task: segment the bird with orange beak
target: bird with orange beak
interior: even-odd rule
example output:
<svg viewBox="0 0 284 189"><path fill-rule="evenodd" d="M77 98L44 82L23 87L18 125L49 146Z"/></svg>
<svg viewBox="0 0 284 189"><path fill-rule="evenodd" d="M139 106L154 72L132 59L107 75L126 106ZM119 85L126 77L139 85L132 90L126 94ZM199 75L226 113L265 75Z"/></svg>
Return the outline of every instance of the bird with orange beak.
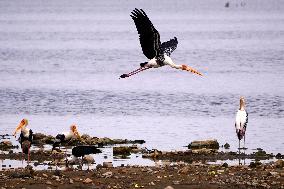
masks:
<svg viewBox="0 0 284 189"><path fill-rule="evenodd" d="M80 140L81 140L81 138L80 133L79 133L76 125L74 124L73 124L70 126L70 130L68 132L64 132L62 133L57 135L52 149L55 149L55 147L59 146L62 142L66 142L72 140L70 139L76 138Z"/></svg>
<svg viewBox="0 0 284 189"><path fill-rule="evenodd" d="M29 128L28 130L26 127L28 124L28 120L26 119L22 119L18 126L16 128L13 134L13 136L17 137L16 136L17 132L19 132L21 129L21 133L23 133L25 137L26 136L28 137Z"/></svg>
<svg viewBox="0 0 284 189"><path fill-rule="evenodd" d="M32 130L27 128L28 122L28 120L26 119L22 119L18 126L16 128L13 134L13 136L17 137L16 136L17 132L20 131L21 131L19 141L21 145L22 152L22 156L23 158L23 154L28 154L28 163L30 160L30 149L32 142L33 138L33 134Z"/></svg>

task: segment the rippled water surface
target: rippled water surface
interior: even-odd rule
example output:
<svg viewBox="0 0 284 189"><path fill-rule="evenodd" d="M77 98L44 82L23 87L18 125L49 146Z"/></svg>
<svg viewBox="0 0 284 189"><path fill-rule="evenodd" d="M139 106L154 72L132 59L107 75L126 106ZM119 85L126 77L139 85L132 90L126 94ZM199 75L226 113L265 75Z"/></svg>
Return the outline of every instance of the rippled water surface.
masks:
<svg viewBox="0 0 284 189"><path fill-rule="evenodd" d="M105 136L116 138L145 139L147 147L167 150L182 149L190 142L197 139L216 138L223 144L227 142L231 144L231 149L236 150L238 143L234 127L234 119L240 96L246 96L249 115L247 135L247 146L250 150L260 147L270 152L284 152L284 76L284 3L280 0L267 1L263 0L245 1L241 6L240 1L232 1L229 8L224 7L225 1L153 1L128 1L124 0L114 1L75 1L59 0L44 1L18 0L14 1L2 0L0 7L0 133L11 133L23 116L29 119L29 126L35 131L54 135L67 129L72 122L78 124L80 132L101 137ZM187 64L204 73L204 78L166 67L146 71L127 79L119 80L119 75L137 68L141 62L146 61L140 47L135 26L129 15L134 7L142 8L146 11L164 41L176 36L179 41L178 47L172 55L173 60L178 64Z"/></svg>

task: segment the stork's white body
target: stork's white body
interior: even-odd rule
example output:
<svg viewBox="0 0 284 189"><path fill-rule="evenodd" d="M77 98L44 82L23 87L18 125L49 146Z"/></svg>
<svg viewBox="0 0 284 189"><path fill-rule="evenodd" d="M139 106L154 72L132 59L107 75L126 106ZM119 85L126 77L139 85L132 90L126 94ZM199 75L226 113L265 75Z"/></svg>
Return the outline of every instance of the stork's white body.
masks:
<svg viewBox="0 0 284 189"><path fill-rule="evenodd" d="M166 65L167 65L173 68L180 69L181 67L181 65L178 65L174 64L174 63L170 57L165 54L164 55L164 59L163 64ZM158 68L162 66L157 63L157 59L155 58L152 59L148 62L147 67L156 68Z"/></svg>
<svg viewBox="0 0 284 189"><path fill-rule="evenodd" d="M24 126L21 128L21 132L25 138L29 138L30 130L31 129L29 129L25 126Z"/></svg>
<svg viewBox="0 0 284 189"><path fill-rule="evenodd" d="M69 132L65 132L61 133L65 136L65 140L70 140L72 138L76 138L74 133L70 130Z"/></svg>
<svg viewBox="0 0 284 189"><path fill-rule="evenodd" d="M236 116L235 124L236 130L243 130L245 125L246 125L247 119L247 112L244 110L238 110Z"/></svg>

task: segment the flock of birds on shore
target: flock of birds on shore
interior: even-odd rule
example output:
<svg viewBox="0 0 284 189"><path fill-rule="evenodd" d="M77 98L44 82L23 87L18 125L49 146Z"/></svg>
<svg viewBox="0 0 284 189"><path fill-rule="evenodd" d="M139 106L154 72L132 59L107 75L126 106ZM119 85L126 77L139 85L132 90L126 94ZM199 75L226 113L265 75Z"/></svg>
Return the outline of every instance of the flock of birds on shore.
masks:
<svg viewBox="0 0 284 189"><path fill-rule="evenodd" d="M155 28L146 14L142 9L134 9L130 15L134 22L139 35L140 42L144 55L150 60L147 62L141 63L139 68L129 73L120 75L120 78L126 78L134 75L145 70L152 68L158 68L167 65L173 68L183 70L202 76L200 72L186 65L178 65L174 63L170 57L171 54L177 47L178 42L176 37L165 42L161 43L160 38L159 32ZM21 145L22 154L28 154L28 163L30 160L30 148L33 141L33 132L31 129L27 128L28 124L28 119L23 119L19 124L16 129L13 135L16 136L17 132L20 131L20 136L19 141ZM248 114L245 109L245 101L244 97L240 97L240 106L236 114L235 127L238 139L239 139L239 150L240 148L240 142L243 138L245 147L245 134L247 126L248 120ZM60 149L60 144L63 142L67 142L73 138L81 138L76 125L71 125L70 130L67 132L60 133L57 135L53 144L52 150L55 150L58 146ZM86 155L99 152L99 149L93 146L77 146L72 149L72 155L75 157L83 157Z"/></svg>

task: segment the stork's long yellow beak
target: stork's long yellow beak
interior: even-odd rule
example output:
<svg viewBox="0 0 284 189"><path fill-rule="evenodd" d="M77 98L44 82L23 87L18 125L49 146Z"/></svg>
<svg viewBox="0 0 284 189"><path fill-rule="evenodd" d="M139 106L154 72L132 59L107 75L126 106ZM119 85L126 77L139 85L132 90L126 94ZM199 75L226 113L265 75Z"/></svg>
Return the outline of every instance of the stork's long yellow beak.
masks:
<svg viewBox="0 0 284 189"><path fill-rule="evenodd" d="M15 136L17 132L23 128L24 126L28 125L28 120L27 119L23 119L16 128L13 134L13 136Z"/></svg>
<svg viewBox="0 0 284 189"><path fill-rule="evenodd" d="M198 75L203 76L203 74L196 70L197 69L191 68L192 67L186 65L182 65L182 68L180 69L191 72L192 73L194 73Z"/></svg>

